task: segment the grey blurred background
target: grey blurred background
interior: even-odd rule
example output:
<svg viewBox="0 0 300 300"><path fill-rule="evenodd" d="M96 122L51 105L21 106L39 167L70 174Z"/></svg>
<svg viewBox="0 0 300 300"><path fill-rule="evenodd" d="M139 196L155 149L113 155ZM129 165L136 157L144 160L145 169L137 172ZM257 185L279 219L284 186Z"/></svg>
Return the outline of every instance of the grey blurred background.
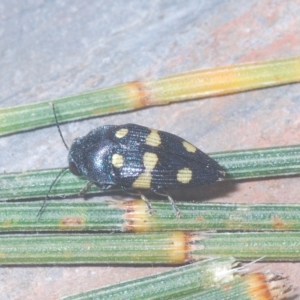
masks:
<svg viewBox="0 0 300 300"><path fill-rule="evenodd" d="M253 0L243 1L220 0L178 1L171 0L135 1L26 0L22 1L1 0L0 5L0 99L1 107L38 102L84 92L133 80L146 80L192 70L248 62L283 58L300 55L300 1ZM299 100L300 83L213 98L139 110L131 113L119 114L64 124L61 128L68 143L99 125L133 122L174 133L188 140L206 152L287 145L299 143L299 125L300 109ZM8 267L2 266L0 270L0 299L54 299L98 287L155 273L170 268L164 267L71 266ZM0 138L0 172L17 172L36 169L66 166L67 153L54 126ZM243 182L233 185L221 185L217 191L206 192L218 195L213 201L253 203L277 202L298 203L300 191L299 178L294 177L268 180ZM300 286L299 263L257 263L253 268L257 271L270 270L288 274L295 288Z"/></svg>

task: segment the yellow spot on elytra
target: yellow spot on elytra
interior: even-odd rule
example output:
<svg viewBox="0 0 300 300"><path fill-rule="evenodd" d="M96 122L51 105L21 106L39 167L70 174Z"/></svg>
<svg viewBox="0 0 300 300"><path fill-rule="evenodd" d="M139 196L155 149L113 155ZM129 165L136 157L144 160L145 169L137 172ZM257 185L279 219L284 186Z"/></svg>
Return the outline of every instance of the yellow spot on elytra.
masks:
<svg viewBox="0 0 300 300"><path fill-rule="evenodd" d="M117 153L113 154L112 158L112 162L113 166L117 168L121 168L122 167L124 163L124 159L123 156Z"/></svg>
<svg viewBox="0 0 300 300"><path fill-rule="evenodd" d="M143 157L143 162L146 170L150 170L149 171L154 169L158 161L158 157L155 153L149 152L145 152L144 156Z"/></svg>
<svg viewBox="0 0 300 300"><path fill-rule="evenodd" d="M9 227L11 224L12 223L8 221L4 221L2 224L3 227Z"/></svg>
<svg viewBox="0 0 300 300"><path fill-rule="evenodd" d="M139 175L139 176L134 182L132 186L135 188L150 189L151 185L151 181L152 177L150 173L146 172L143 173Z"/></svg>
<svg viewBox="0 0 300 300"><path fill-rule="evenodd" d="M192 171L188 168L184 168L180 170L179 170L177 174L177 180L182 183L186 184L190 182L192 178Z"/></svg>
<svg viewBox="0 0 300 300"><path fill-rule="evenodd" d="M161 138L157 130L151 130L150 134L146 137L146 144L150 146L157 147L161 144Z"/></svg>
<svg viewBox="0 0 300 300"><path fill-rule="evenodd" d="M151 187L151 183L152 177L151 172L155 167L158 161L158 156L154 153L149 152L145 152L144 156L143 157L143 162L145 169L145 171L139 175L139 177L134 181L132 186L136 188L139 188L148 189Z"/></svg>
<svg viewBox="0 0 300 300"><path fill-rule="evenodd" d="M185 149L189 152L195 153L197 149L196 147L189 143L185 141L183 141L183 145Z"/></svg>
<svg viewBox="0 0 300 300"><path fill-rule="evenodd" d="M115 133L116 138L117 137L118 138L122 138L128 134L128 130L127 128L123 128L119 130Z"/></svg>

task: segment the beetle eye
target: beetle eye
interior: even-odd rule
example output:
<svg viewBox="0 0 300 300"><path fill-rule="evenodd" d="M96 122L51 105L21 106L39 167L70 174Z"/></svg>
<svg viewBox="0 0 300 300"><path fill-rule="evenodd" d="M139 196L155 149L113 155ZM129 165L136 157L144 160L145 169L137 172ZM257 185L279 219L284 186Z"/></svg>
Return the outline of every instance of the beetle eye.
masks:
<svg viewBox="0 0 300 300"><path fill-rule="evenodd" d="M76 163L70 162L69 165L69 169L74 175L78 176L82 175L79 173L79 171L76 165L74 164Z"/></svg>

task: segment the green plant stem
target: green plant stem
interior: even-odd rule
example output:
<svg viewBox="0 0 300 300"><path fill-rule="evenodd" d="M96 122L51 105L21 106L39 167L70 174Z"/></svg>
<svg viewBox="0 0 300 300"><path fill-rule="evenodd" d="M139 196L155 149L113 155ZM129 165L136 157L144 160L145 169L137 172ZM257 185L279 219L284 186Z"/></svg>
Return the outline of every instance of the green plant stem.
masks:
<svg viewBox="0 0 300 300"><path fill-rule="evenodd" d="M52 231L123 231L146 232L154 231L197 230L207 230L232 231L236 230L253 231L282 231L286 230L293 231L300 230L300 204L258 204L254 205L242 204L196 203L176 202L177 206L181 212L182 218L177 218L170 206L169 201L150 201L155 213L150 215L144 201L134 201L118 201L105 203L97 201L72 202L60 201L49 201L38 219L37 214L42 206L42 202L6 202L0 203L0 232Z"/></svg>
<svg viewBox="0 0 300 300"><path fill-rule="evenodd" d="M242 300L273 299L286 299L290 296L293 295L291 287L286 279L278 275L270 274L254 273L241 277L237 277L231 282L212 287L202 290L188 291L185 296L177 295L172 296L172 300L199 300L197 299L206 300ZM166 300L169 298L161 298Z"/></svg>
<svg viewBox="0 0 300 300"><path fill-rule="evenodd" d="M218 258L216 259L211 259L177 268L170 271L118 284L76 295L63 298L65 300L76 300L105 299L131 300L138 299L172 299L176 295L184 295L195 290L200 291L208 287L214 286L223 282L230 282L233 278L233 272L231 268L234 264L234 260L230 258Z"/></svg>
<svg viewBox="0 0 300 300"><path fill-rule="evenodd" d="M0 109L0 135L4 135L55 124L55 120L52 109L52 104L55 104L58 120L60 122L64 122L102 115L132 110L155 105L162 105L170 103L216 95L220 95L254 89L300 81L300 57L295 57L286 59L263 62L244 64L189 72L159 79L154 81L142 82L132 82L119 85L109 88L103 89L59 99L27 105Z"/></svg>
<svg viewBox="0 0 300 300"><path fill-rule="evenodd" d="M300 261L300 232L268 233L211 233L207 234L194 232L163 232L165 233L125 234L62 234L51 235L47 234L33 235L28 234L24 235L1 235L0 240L0 263L7 265L38 264L92 264L96 263L123 264L167 264L176 265L211 257L229 257L233 256L240 260L247 261L261 258L267 261Z"/></svg>
<svg viewBox="0 0 300 300"><path fill-rule="evenodd" d="M204 234L202 239L197 243L197 247L199 250L194 251L193 255L204 258L218 256L233 256L238 259L244 261L254 260L261 258L266 261L272 260L273 261L300 261L300 232L260 232L238 233L220 233Z"/></svg>
<svg viewBox="0 0 300 300"><path fill-rule="evenodd" d="M23 235L19 234L5 235L0 236L0 264L14 265L27 264L93 264L97 263L122 264L181 264L185 262L184 253L181 243L174 245L174 241L181 240L182 236L178 237L172 233L155 233L146 235L134 234L113 234L57 234L53 235L45 234L29 234Z"/></svg>
<svg viewBox="0 0 300 300"><path fill-rule="evenodd" d="M266 178L278 176L300 175L300 145L293 145L295 146L276 147L261 149L255 149L236 151L215 153L209 154L226 170L226 180L232 180L262 178ZM0 174L0 200L26 199L41 198L45 197L51 184L61 169L50 169L48 170L39 170L22 173ZM75 176L66 170L53 187L50 196L62 196L75 195L84 187L87 182L85 179ZM108 190L101 191L98 187L93 187L88 194L97 193L108 192ZM109 191L120 191L120 189L113 188Z"/></svg>

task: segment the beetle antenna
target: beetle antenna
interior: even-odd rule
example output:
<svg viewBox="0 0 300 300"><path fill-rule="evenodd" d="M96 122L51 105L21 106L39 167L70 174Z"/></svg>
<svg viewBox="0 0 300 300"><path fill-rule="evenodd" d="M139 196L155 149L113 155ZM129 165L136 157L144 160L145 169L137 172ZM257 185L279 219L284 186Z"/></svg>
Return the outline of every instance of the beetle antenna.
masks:
<svg viewBox="0 0 300 300"><path fill-rule="evenodd" d="M56 125L61 138L67 150L69 150L69 148L64 139L60 128L59 125L58 121L55 107L54 102L52 102L52 107L56 122Z"/></svg>
<svg viewBox="0 0 300 300"><path fill-rule="evenodd" d="M37 217L38 218L40 217L44 209L46 202L49 198L49 195L55 183L56 183L58 179L69 167L65 167L60 171L56 177L52 182L46 195L43 202L41 207L38 212ZM56 127L57 127L59 134L67 150L69 150L69 148L64 139L58 122L55 106L53 101L52 103L52 107L56 123Z"/></svg>
<svg viewBox="0 0 300 300"><path fill-rule="evenodd" d="M56 177L52 182L46 195L43 202L41 207L40 208L38 212L37 217L38 218L40 217L44 209L46 202L49 198L49 195L54 185L57 181L60 176L68 169L70 168L68 167L63 168L61 171L60 171Z"/></svg>

